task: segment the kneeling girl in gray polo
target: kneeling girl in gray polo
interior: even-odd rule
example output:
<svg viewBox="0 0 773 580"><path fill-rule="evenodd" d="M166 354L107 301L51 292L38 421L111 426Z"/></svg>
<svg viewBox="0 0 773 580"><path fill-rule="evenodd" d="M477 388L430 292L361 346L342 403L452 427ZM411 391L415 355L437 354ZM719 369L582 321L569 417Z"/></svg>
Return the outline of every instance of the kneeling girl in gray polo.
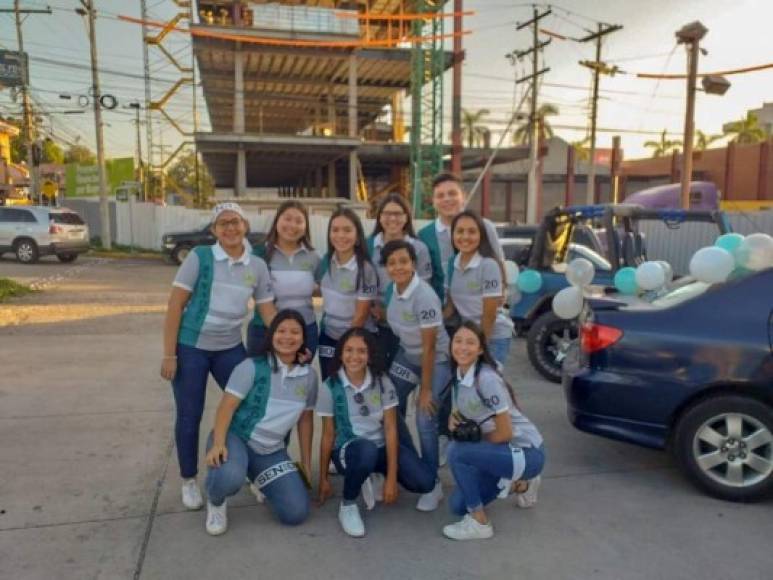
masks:
<svg viewBox="0 0 773 580"><path fill-rule="evenodd" d="M206 530L213 535L225 533L227 526L226 498L239 492L247 476L265 497L277 518L284 524L297 525L305 520L309 511L309 494L304 483L311 471L311 449L313 433L313 408L316 402L318 379L308 364L299 363L299 355L305 353L305 321L301 314L293 310L282 310L275 316L268 330L266 355L246 360L234 369L216 414L215 425L209 438L206 459L209 469L206 486L208 498ZM288 456L285 446L286 437L297 423L303 475Z"/></svg>
<svg viewBox="0 0 773 580"><path fill-rule="evenodd" d="M350 536L359 537L366 533L356 500L361 493L367 509L372 509L378 499L388 504L397 500L397 483L412 493L427 493L435 484L435 474L418 456L411 440L399 440L398 434L397 395L394 385L381 367L381 358L376 355L375 339L364 329L352 328L344 334L337 345L332 367L333 374L326 380L319 394L316 409L324 424L320 448L320 465L327 466L332 456L338 472L344 476L343 500L339 508L339 520L344 531ZM332 494L327 469L320 469L319 492L320 504Z"/></svg>
<svg viewBox="0 0 773 580"><path fill-rule="evenodd" d="M399 339L399 349L390 367L389 374L396 387L402 416L405 417L408 396L419 385L416 419L422 457L436 475L439 463L438 436L438 411L442 401L448 394L447 386L451 377L448 363L449 349L449 339L443 324L440 300L430 285L419 277L415 270L416 264L415 250L409 242L400 240L387 243L382 252L382 260L393 282L389 285L385 297L388 324ZM442 490L438 480L435 489L420 499L417 508L423 511L433 511L442 497Z"/></svg>

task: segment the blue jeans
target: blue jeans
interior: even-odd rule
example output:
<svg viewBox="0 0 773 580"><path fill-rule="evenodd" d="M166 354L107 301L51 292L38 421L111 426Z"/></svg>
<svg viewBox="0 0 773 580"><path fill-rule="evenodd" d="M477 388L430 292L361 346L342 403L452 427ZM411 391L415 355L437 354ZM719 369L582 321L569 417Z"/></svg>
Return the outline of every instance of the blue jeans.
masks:
<svg viewBox="0 0 773 580"><path fill-rule="evenodd" d="M341 448L335 450L332 457L338 471L344 475L344 483L343 498L347 501L355 501L359 494L361 486L370 475L376 472L386 475L387 469L386 446L378 447L372 441L362 438L356 438L347 443ZM399 484L409 492L418 493L427 493L432 490L435 484L435 474L419 457L411 442L410 446L401 440L398 451L398 469L397 476Z"/></svg>
<svg viewBox="0 0 773 580"><path fill-rule="evenodd" d="M247 329L247 353L249 357L255 357L265 352L265 342L267 334L267 326L250 323ZM319 331L317 323L315 322L306 325L306 346L311 352L313 358L316 353L319 341Z"/></svg>
<svg viewBox="0 0 773 580"><path fill-rule="evenodd" d="M206 481L206 491L210 502L217 506L222 505L227 498L238 493L243 486L246 477L253 481L264 495L269 506L279 521L286 525L298 525L307 519L310 509L310 501L309 494L297 469L290 459L285 449L266 455L260 455L250 448L241 438L229 432L226 439L228 458L221 466L209 468ZM212 433L207 441L207 450L212 447Z"/></svg>
<svg viewBox="0 0 773 580"><path fill-rule="evenodd" d="M512 338L506 338L488 339L488 348L493 358L503 367L506 363L509 354Z"/></svg>
<svg viewBox="0 0 773 580"><path fill-rule="evenodd" d="M242 344L223 351L209 351L177 344L177 372L172 381L172 386L176 407L175 440L181 477L186 479L197 476L199 429L205 405L206 387L209 374L212 374L220 388L224 390L233 369L247 357Z"/></svg>
<svg viewBox="0 0 773 580"><path fill-rule="evenodd" d="M421 367L408 361L404 351L401 347L389 369L389 376L395 386L398 395L400 412L402 419L406 416L408 395L421 383ZM438 437L439 413L427 414L417 409L416 415L417 427L422 458L431 469L434 476L437 476L439 460ZM432 399L438 411L441 407L444 399L450 396L450 389L447 388L451 379L450 365L446 362L436 362L433 369L432 384ZM411 437L403 420L399 421L401 441L406 442Z"/></svg>
<svg viewBox="0 0 773 580"><path fill-rule="evenodd" d="M476 511L496 499L500 491L498 484L501 478L509 479L514 477L512 452L508 443L495 444L483 441L475 443L454 441L449 445L448 462L457 486L449 500L450 510L457 515L462 515ZM543 471L545 459L544 445L537 448L522 448L525 462L524 472L516 478L523 480L533 479Z"/></svg>

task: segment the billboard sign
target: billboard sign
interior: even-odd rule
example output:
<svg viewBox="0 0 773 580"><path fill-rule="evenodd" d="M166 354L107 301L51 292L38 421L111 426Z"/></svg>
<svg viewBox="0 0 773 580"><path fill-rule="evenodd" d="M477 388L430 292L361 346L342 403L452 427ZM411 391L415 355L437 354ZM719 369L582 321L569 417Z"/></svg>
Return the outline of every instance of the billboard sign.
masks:
<svg viewBox="0 0 773 580"><path fill-rule="evenodd" d="M73 163L66 166L66 197L82 197L99 195L99 182L98 167L95 163L90 165ZM115 191L123 182L133 180L135 176L134 157L107 160L106 164L108 188L108 195L113 195Z"/></svg>

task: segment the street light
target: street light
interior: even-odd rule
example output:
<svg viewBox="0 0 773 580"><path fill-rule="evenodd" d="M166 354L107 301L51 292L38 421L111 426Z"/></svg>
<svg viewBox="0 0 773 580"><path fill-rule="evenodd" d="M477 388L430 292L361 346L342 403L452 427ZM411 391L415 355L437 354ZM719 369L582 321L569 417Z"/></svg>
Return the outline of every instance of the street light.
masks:
<svg viewBox="0 0 773 580"><path fill-rule="evenodd" d="M689 209L690 197L690 184L692 176L692 160L694 133L694 113L697 75L699 52L706 54L706 50L700 49L699 43L709 31L701 22L695 21L684 26L675 33L678 44L686 44L688 52L687 99L685 119L683 162L681 181L681 205L683 209ZM721 76L707 76L702 79L703 90L707 93L721 95L725 93L730 86L729 82Z"/></svg>

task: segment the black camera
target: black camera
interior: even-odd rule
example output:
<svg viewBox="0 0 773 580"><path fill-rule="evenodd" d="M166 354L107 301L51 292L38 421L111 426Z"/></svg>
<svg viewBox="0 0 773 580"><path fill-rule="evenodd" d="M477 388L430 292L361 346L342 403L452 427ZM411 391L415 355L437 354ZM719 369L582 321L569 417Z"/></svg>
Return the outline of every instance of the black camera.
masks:
<svg viewBox="0 0 773 580"><path fill-rule="evenodd" d="M480 442L482 438L482 433L479 424L473 420L465 419L457 424L456 428L451 433L452 439L459 442Z"/></svg>

